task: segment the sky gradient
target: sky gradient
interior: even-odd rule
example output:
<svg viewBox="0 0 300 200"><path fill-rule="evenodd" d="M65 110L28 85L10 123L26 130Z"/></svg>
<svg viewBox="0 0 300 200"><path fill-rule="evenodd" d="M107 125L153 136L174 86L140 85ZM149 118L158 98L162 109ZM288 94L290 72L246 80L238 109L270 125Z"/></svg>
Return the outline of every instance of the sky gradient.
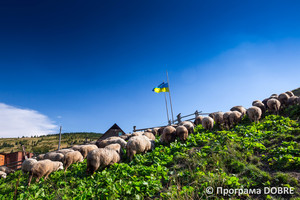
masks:
<svg viewBox="0 0 300 200"><path fill-rule="evenodd" d="M174 113L190 114L197 109L204 112L225 111L236 105L250 107L253 100L267 97L274 93L280 93L300 87L299 75L300 71L300 3L296 1L187 1L75 1L14 1L0 2L0 104L0 137L32 135L57 132L59 124L63 126L63 132L104 132L116 122L126 132L131 132L134 125L141 128L166 124L166 115L163 93L157 94L151 90L166 80L166 69L169 74ZM20 115L23 111L31 111L33 118ZM24 117L28 121L28 126L23 122ZM32 122L39 116L43 119ZM12 127L18 127L13 134ZM22 123L16 119L22 118Z"/></svg>

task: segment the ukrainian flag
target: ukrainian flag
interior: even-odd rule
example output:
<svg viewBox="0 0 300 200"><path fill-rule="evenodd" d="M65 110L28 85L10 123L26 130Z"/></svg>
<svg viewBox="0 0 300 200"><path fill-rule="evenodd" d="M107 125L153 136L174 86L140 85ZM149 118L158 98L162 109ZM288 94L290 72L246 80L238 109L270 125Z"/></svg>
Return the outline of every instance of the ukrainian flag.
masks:
<svg viewBox="0 0 300 200"><path fill-rule="evenodd" d="M164 83L164 82L158 86L152 89L154 90L151 90L157 93L164 92L169 92L169 90L168 83Z"/></svg>

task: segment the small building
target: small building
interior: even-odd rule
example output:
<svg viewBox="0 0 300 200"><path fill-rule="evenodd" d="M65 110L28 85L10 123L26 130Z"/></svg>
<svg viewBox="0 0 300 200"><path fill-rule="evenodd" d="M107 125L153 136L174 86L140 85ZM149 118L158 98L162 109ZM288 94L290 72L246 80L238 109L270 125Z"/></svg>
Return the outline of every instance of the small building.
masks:
<svg viewBox="0 0 300 200"><path fill-rule="evenodd" d="M20 166L16 166L14 165L22 164L23 160L25 160L25 157L23 152L21 151L17 152L9 153L0 153L0 166L5 165L10 168L14 169L18 169L22 167ZM26 153L27 157L29 158L33 157L33 153Z"/></svg>
<svg viewBox="0 0 300 200"><path fill-rule="evenodd" d="M125 135L125 132L115 123L112 127L107 130L99 139L102 140L108 138L108 137L117 136Z"/></svg>

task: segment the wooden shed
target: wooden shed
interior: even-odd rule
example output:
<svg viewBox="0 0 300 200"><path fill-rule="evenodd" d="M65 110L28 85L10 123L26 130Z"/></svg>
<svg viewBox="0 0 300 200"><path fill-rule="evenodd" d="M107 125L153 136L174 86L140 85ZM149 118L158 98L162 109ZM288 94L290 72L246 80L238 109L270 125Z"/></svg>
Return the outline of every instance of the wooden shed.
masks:
<svg viewBox="0 0 300 200"><path fill-rule="evenodd" d="M22 162L25 158L24 153L21 151L17 152L9 153L0 153L0 166L5 165L13 169L18 169L22 167L20 166L13 167L18 164L19 164L23 163ZM33 157L33 153L26 153L27 157L29 158Z"/></svg>
<svg viewBox="0 0 300 200"><path fill-rule="evenodd" d="M108 137L117 136L125 135L125 132L115 123L112 127L107 130L99 139L102 140L108 138Z"/></svg>

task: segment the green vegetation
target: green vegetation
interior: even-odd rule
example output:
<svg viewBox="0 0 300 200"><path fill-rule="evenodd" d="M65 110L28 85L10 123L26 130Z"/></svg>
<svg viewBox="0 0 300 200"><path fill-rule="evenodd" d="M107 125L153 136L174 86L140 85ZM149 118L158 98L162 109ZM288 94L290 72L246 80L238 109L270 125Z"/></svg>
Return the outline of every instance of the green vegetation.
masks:
<svg viewBox="0 0 300 200"><path fill-rule="evenodd" d="M27 153L28 152L41 153L45 153L51 151L56 150L58 146L59 134L50 134L52 135L47 135L38 137L34 136L35 137L10 138L1 138L0 141L0 152L4 152L6 153L11 152L22 151L22 145L25 145ZM76 144L82 144L87 140L88 142L99 139L100 138L102 134L96 133L80 132L78 133L63 133L62 136L61 144L61 148L66 148L72 146Z"/></svg>
<svg viewBox="0 0 300 200"><path fill-rule="evenodd" d="M115 164L103 170L99 170L92 176L86 175L86 162L72 165L66 173L62 171L55 172L50 175L48 180L41 179L40 183L32 183L31 187L26 186L29 175L23 175L19 172L9 175L6 180L0 179L0 199L13 199L16 185L19 179L19 185L17 189L17 199L24 199L142 199L219 199L223 198L240 199L275 199L300 198L300 186L299 182L300 172L300 123L287 117L270 115L258 123L250 123L249 118L244 118L242 123L230 130L217 130L207 131L200 125L195 128L195 134L191 134L186 142L180 142L176 141L167 146L159 143L157 137L155 150L146 154L139 154L130 162L126 160L119 164ZM217 186L226 189L255 189L267 187L283 187L294 188L294 195L255 194L229 195L216 194ZM206 194L205 189L210 186L216 190L213 194ZM300 108L295 106L292 111Z"/></svg>

